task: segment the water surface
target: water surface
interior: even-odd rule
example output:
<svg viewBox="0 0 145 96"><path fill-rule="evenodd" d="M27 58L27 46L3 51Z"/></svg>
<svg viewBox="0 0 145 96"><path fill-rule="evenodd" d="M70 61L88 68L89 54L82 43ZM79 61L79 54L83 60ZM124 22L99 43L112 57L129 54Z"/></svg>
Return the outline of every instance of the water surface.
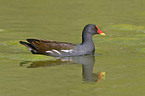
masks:
<svg viewBox="0 0 145 96"><path fill-rule="evenodd" d="M96 96L96 95L103 96L138 96L136 95L144 96L145 82L144 84L145 76L144 78L145 69L144 71L145 63L145 23L144 25L145 17L145 6L144 8L145 0L123 0L119 1L113 0L105 1L107 0L66 0L52 0L54 1L46 0L5 0L1 0L0 5L0 51L0 94L3 96L49 96ZM93 37L95 44L96 50L96 54L100 54L102 55L93 57L96 61L93 63L89 62L88 66L83 64L76 64L76 62L64 61L63 64L59 64L47 63L54 61L56 62L55 58L47 56L33 55L24 47L18 44L18 40L24 40L27 38L31 38L46 39L66 42L77 43L77 44L81 42L81 32L84 26L90 23L98 25L101 30L107 35L105 36L95 36ZM98 80L98 72L100 75L101 72L105 72L105 79L99 82L95 82ZM89 71L85 71L83 70L89 68Z"/></svg>

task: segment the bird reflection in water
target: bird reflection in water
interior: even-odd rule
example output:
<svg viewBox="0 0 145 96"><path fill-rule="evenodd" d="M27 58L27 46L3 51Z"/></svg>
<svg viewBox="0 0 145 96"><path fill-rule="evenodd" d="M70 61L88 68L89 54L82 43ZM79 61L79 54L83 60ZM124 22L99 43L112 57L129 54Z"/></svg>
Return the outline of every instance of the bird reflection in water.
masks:
<svg viewBox="0 0 145 96"><path fill-rule="evenodd" d="M105 80L105 72L103 72L93 73L93 66L95 62L95 56L91 55L86 55L86 56L70 57L66 57L56 58L55 60L41 61L37 61L31 62L31 63L27 68L32 68L45 67L61 65L74 64L82 64L82 71L83 81L98 82ZM24 62L21 62L20 65L23 66L25 64L30 63L30 62L26 62L28 61Z"/></svg>

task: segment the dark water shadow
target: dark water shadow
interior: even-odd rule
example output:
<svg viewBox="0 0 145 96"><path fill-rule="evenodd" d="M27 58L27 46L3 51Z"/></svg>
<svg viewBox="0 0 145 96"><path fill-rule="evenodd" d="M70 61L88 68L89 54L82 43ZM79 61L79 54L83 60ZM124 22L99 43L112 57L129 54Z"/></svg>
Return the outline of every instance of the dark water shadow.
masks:
<svg viewBox="0 0 145 96"><path fill-rule="evenodd" d="M93 73L93 68L95 61L95 56L91 55L89 55L85 56L71 57L67 57L57 58L54 60L41 61L27 62L29 61L22 62L21 61L20 66L25 66L25 64L28 64L27 68L34 68L45 67L56 66L61 65L76 64L82 64L82 71L83 81L99 82L105 79L105 72L103 72Z"/></svg>

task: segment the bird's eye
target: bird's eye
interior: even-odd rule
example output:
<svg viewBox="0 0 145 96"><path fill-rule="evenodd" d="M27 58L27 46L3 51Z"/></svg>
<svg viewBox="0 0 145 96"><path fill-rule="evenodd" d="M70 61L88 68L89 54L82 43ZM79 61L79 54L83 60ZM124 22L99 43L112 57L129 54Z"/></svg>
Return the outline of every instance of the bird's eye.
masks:
<svg viewBox="0 0 145 96"><path fill-rule="evenodd" d="M96 27L93 27L93 29L96 29Z"/></svg>

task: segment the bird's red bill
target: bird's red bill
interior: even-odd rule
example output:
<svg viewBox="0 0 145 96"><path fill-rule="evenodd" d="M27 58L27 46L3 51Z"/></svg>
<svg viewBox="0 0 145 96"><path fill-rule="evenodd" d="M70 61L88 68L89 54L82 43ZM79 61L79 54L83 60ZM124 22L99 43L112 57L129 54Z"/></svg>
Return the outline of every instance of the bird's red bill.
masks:
<svg viewBox="0 0 145 96"><path fill-rule="evenodd" d="M105 33L103 33L97 26L95 27L99 30L97 32L101 35L105 35Z"/></svg>

